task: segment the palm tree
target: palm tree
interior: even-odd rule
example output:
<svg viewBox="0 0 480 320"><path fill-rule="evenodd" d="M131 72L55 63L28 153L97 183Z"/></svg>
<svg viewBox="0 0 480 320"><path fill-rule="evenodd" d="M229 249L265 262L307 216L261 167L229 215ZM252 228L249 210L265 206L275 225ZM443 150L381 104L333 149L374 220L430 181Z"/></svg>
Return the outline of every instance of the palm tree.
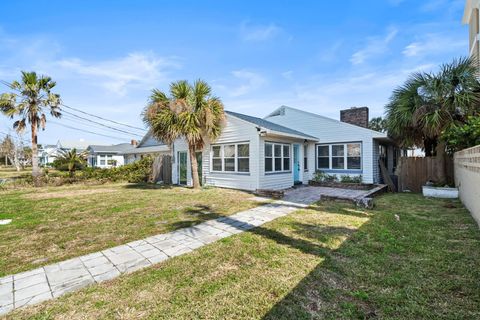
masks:
<svg viewBox="0 0 480 320"><path fill-rule="evenodd" d="M67 166L69 173L70 178L74 177L77 166L81 166L85 164L86 163L86 159L87 153L85 152L78 153L76 149L74 147L72 150L68 151L61 151L60 157L57 159L59 163L68 165Z"/></svg>
<svg viewBox="0 0 480 320"><path fill-rule="evenodd" d="M463 58L441 66L438 73L415 73L407 80L405 84L394 91L389 104L386 107L388 133L398 140L402 146L408 147L413 146L423 146L426 156L436 155L439 161L440 169L439 180L445 180L445 144L441 138L442 133L451 126L457 124L465 122L468 116L479 114L480 92L480 84L476 77L477 69L470 59Z"/></svg>
<svg viewBox="0 0 480 320"><path fill-rule="evenodd" d="M184 80L171 83L169 93L167 94L157 89L153 89L150 100L143 113L143 117L146 124L150 127L151 131L156 138L170 145L178 138L184 138L188 144L191 164L192 179L194 188L200 188L198 172L198 165L195 152L203 149L206 141L215 141L221 133L225 119L224 108L223 104L219 98L212 95L211 88L205 81L198 80L192 85Z"/></svg>
<svg viewBox="0 0 480 320"><path fill-rule="evenodd" d="M32 150L32 175L36 183L40 174L40 169L38 163L37 132L39 128L45 129L46 123L46 116L45 111L48 111L52 116L57 118L61 117L60 108L59 106L61 102L59 95L51 92L56 84L49 76L39 76L34 72L28 72L22 71L22 77L20 82L14 80L9 87L15 91L11 93L5 93L0 96L0 111L11 118L20 118L14 122L13 128L19 132L23 132L30 123Z"/></svg>

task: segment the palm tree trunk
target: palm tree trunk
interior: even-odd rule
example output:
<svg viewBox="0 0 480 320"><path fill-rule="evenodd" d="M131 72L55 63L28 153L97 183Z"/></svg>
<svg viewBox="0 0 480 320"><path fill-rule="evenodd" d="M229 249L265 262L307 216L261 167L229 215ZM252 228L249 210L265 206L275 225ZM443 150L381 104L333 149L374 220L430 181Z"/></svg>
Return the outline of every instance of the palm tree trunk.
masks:
<svg viewBox="0 0 480 320"><path fill-rule="evenodd" d="M439 142L436 147L436 155L437 169L437 182L441 184L446 184L447 182L446 165L446 153L445 149L446 147L445 143L441 142Z"/></svg>
<svg viewBox="0 0 480 320"><path fill-rule="evenodd" d="M199 189L200 187L198 171L198 164L196 156L195 147L191 145L189 145L189 150L191 165L191 171L193 186L194 189Z"/></svg>
<svg viewBox="0 0 480 320"><path fill-rule="evenodd" d="M32 175L34 182L35 185L38 185L38 179L40 175L40 171L38 161L38 157L37 136L37 125L36 121L32 121L31 126L31 130L32 150Z"/></svg>

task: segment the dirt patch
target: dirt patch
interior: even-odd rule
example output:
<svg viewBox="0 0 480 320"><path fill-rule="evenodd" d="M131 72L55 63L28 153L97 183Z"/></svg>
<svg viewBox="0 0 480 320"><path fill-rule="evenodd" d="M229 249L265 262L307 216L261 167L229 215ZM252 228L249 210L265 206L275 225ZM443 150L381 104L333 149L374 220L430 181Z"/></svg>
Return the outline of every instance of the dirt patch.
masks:
<svg viewBox="0 0 480 320"><path fill-rule="evenodd" d="M23 196L28 199L39 200L45 199L60 198L75 197L87 195L98 194L118 192L118 189L99 188L99 189L74 190L67 190L54 192L36 193Z"/></svg>

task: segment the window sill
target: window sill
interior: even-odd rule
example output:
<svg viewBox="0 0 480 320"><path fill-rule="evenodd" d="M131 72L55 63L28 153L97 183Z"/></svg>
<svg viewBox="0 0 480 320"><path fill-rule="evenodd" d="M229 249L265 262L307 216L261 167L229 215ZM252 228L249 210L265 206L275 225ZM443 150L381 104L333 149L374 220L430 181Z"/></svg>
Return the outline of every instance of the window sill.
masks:
<svg viewBox="0 0 480 320"><path fill-rule="evenodd" d="M265 172L265 175L273 175L286 174L290 174L293 172L291 171L280 171L276 172Z"/></svg>

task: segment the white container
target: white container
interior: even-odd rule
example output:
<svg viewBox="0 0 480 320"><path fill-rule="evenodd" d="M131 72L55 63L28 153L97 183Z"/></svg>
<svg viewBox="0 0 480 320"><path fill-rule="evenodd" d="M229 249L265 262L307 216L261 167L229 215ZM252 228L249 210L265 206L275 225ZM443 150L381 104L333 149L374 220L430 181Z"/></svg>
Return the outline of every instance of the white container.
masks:
<svg viewBox="0 0 480 320"><path fill-rule="evenodd" d="M446 198L455 199L459 196L457 188L441 187L424 186L422 188L423 194L425 197L442 198Z"/></svg>

